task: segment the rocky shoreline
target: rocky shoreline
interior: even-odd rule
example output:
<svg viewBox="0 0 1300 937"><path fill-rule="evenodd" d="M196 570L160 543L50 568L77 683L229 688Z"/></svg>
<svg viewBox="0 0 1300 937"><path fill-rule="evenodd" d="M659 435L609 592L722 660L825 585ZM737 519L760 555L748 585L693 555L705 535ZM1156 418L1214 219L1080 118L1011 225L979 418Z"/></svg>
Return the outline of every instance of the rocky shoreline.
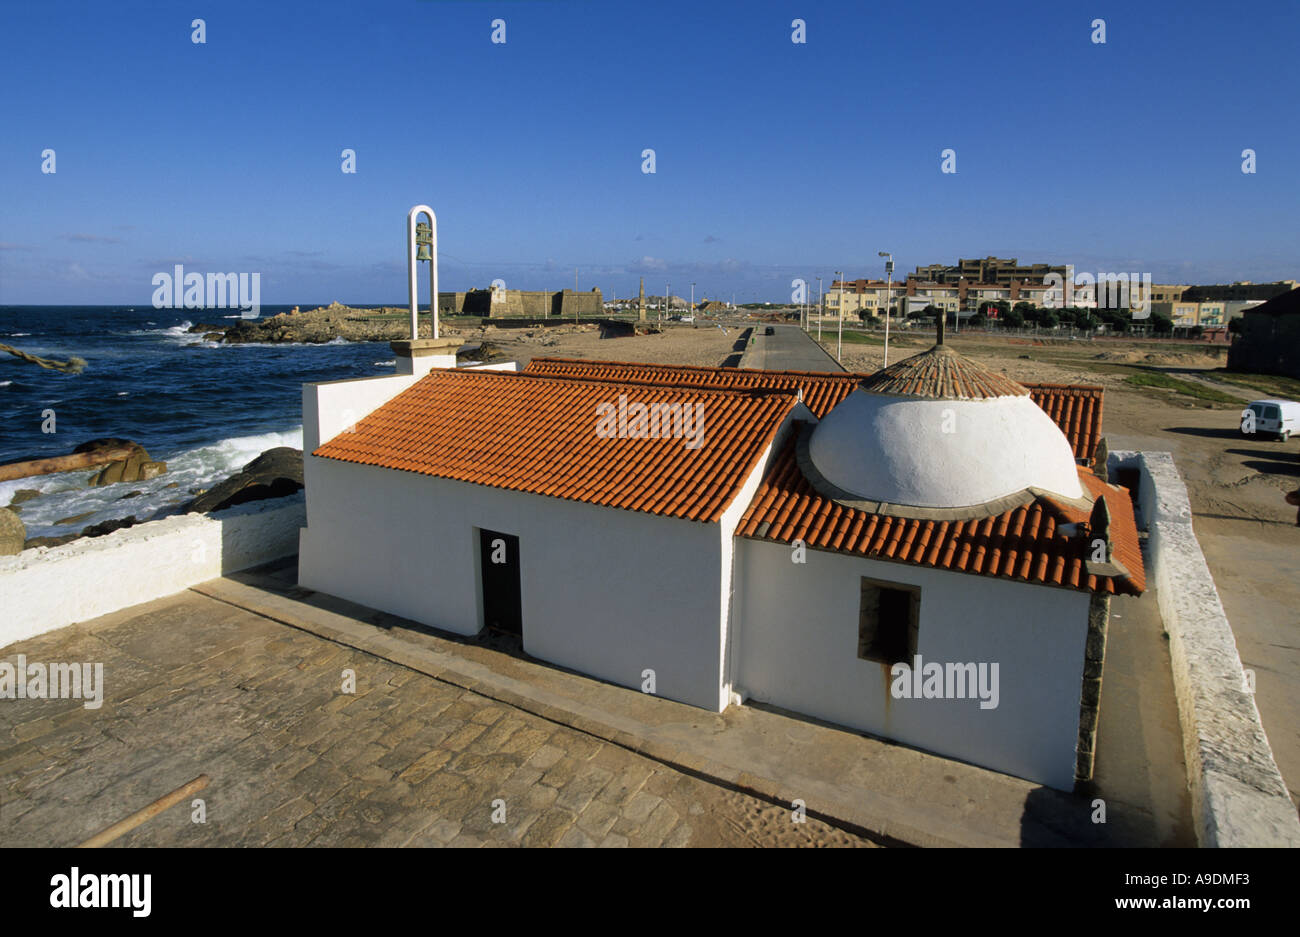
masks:
<svg viewBox="0 0 1300 937"><path fill-rule="evenodd" d="M283 313L264 319L240 319L231 324L196 323L186 331L203 336L203 340L225 344L274 343L322 344L338 339L351 342L387 342L410 338L409 310L398 307L384 307L377 309L359 309L335 302L312 310ZM421 323L421 336L429 332L428 323Z"/></svg>
<svg viewBox="0 0 1300 937"><path fill-rule="evenodd" d="M81 538L101 536L172 514L213 513L247 502L288 496L303 488L302 451L288 447L277 447L266 451L249 462L239 471L209 488L190 489L191 499L179 507L139 519L134 515L86 526L78 532L54 536L28 538L21 514L23 504L42 496L38 489L19 488L15 491L7 507L0 507L0 556L13 555L27 549L58 546ZM132 450L128 458L96 466L87 479L87 488L147 480L167 471L165 463L151 461L143 447L137 443L118 439L100 439L79 445L73 454L86 452ZM72 524L92 515L94 511L57 520L55 524ZM126 501L142 493L135 490L124 493L117 501Z"/></svg>
<svg viewBox="0 0 1300 937"><path fill-rule="evenodd" d="M236 320L232 323L199 322L186 329L203 340L227 345L246 344L322 344L338 340L350 342L390 342L410 339L409 309L402 307L357 308L336 303L305 311L295 310L263 319ZM462 351L461 357L472 357L478 360L491 360L494 350L484 337L508 336L532 338L546 334L600 331L605 338L659 331L654 325L563 320L558 317L543 323L521 319L472 320L474 324L441 319L440 335L461 338L468 343L482 343L484 348ZM422 311L419 324L420 338L431 338L431 325L426 312Z"/></svg>

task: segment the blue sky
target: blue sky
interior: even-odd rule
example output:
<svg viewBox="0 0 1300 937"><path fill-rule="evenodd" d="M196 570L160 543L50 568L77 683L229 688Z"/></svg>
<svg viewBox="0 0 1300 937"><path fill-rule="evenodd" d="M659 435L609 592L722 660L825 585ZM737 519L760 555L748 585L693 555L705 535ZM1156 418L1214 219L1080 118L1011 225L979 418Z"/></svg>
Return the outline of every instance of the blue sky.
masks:
<svg viewBox="0 0 1300 937"><path fill-rule="evenodd" d="M425 201L438 211L442 289L467 289L501 278L512 288L543 289L579 285L626 297L644 274L647 288L741 300L788 298L792 276L881 275L877 250L893 250L898 269L989 254L1076 265L1076 269L1151 272L1157 283L1300 277L1300 132L1294 48L1298 3L1090 2L599 2L595 0L411 0L365 3L195 3L5 4L0 10L0 303L148 303L153 274L180 262L198 272L261 272L263 303L405 302L404 218L410 206ZM1257 151L1257 173L1241 173L1242 149ZM956 150L956 174L939 172L943 149ZM356 150L357 173L340 172L344 147ZM191 42L192 18L206 20L206 44ZM806 20L806 44L791 43L793 19ZM1091 42L1093 19L1106 19L1106 44ZM41 173L43 149L55 149L57 173ZM506 20L506 43L490 42L494 18ZM656 150L656 173L641 172L644 148Z"/></svg>

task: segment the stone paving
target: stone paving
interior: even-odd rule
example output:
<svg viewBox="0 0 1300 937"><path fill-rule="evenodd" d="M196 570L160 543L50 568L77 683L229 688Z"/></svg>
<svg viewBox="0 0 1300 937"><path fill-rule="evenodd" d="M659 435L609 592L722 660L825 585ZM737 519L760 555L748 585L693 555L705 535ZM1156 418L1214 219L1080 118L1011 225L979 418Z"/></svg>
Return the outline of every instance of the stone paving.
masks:
<svg viewBox="0 0 1300 937"><path fill-rule="evenodd" d="M0 653L0 661L104 663L103 707L88 710L79 699L0 699L0 846L72 846L202 773L212 778L201 797L206 822L194 822L194 805L177 805L119 840L117 845L254 846L871 846L876 844L811 817L795 823L790 808L711 784L619 747L424 675L189 591L10 646ZM355 692L344 692L345 670L355 673Z"/></svg>

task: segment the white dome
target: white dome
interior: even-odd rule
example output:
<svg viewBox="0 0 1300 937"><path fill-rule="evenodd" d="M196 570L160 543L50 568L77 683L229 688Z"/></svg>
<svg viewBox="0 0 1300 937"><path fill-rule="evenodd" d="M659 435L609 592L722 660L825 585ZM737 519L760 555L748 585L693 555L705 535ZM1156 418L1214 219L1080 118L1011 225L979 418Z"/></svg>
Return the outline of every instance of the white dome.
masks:
<svg viewBox="0 0 1300 937"><path fill-rule="evenodd" d="M808 456L825 480L859 500L925 508L961 508L981 505L1035 488L1075 500L1084 497L1071 447L1060 428L1022 389L1022 394L964 399L938 399L922 396L899 396L858 389L839 404L814 428L808 446Z"/></svg>

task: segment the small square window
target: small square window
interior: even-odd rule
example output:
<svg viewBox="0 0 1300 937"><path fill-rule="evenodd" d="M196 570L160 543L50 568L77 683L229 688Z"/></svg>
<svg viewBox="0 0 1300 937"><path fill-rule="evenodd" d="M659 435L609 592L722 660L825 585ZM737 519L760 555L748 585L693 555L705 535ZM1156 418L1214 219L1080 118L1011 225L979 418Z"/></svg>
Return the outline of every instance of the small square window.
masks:
<svg viewBox="0 0 1300 937"><path fill-rule="evenodd" d="M863 577L861 581L858 654L860 659L892 664L902 662L910 664L916 654L919 619L920 587L874 580Z"/></svg>

